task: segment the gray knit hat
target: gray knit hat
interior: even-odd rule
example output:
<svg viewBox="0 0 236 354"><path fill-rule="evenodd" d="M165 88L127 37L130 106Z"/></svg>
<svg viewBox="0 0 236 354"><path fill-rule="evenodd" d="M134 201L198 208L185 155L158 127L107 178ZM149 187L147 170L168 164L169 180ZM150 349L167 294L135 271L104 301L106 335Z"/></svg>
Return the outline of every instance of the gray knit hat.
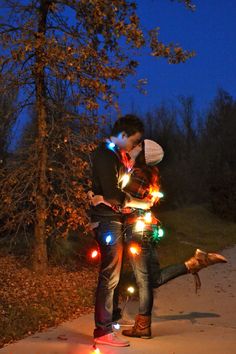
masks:
<svg viewBox="0 0 236 354"><path fill-rule="evenodd" d="M144 141L144 150L145 160L147 165L155 165L159 163L163 158L164 154L164 152L161 146L152 140L146 139Z"/></svg>

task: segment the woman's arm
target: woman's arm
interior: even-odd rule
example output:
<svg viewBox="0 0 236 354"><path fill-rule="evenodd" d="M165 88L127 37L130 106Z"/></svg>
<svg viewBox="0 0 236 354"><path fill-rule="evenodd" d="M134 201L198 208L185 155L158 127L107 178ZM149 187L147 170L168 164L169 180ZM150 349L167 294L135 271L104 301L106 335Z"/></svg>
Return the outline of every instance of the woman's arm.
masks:
<svg viewBox="0 0 236 354"><path fill-rule="evenodd" d="M124 208L128 207L132 208L136 208L146 210L150 209L152 207L153 203L149 198L146 198L141 200L137 198L134 198L127 194L127 196L125 200ZM104 199L102 195L93 195L95 194L91 191L89 191L88 194L89 200L91 205L96 206L102 203L110 207L112 207L112 205Z"/></svg>
<svg viewBox="0 0 236 354"><path fill-rule="evenodd" d="M153 202L148 198L141 199L135 198L129 195L127 195L127 197L125 201L124 208L128 207L133 208L141 209L146 210L150 209L153 205Z"/></svg>

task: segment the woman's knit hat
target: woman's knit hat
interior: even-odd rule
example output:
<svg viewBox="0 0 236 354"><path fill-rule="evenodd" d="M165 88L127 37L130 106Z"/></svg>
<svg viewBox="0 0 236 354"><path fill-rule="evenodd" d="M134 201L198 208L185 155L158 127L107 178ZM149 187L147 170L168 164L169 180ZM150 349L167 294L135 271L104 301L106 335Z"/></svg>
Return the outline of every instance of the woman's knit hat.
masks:
<svg viewBox="0 0 236 354"><path fill-rule="evenodd" d="M164 154L164 152L161 146L152 140L146 139L144 141L144 150L145 160L147 165L155 165L159 163L163 158Z"/></svg>

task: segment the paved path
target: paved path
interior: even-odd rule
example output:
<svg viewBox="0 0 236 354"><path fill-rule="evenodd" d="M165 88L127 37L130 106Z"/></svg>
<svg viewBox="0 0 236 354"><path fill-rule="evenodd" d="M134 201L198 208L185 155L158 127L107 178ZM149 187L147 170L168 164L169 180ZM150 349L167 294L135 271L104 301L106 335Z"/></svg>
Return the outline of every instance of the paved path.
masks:
<svg viewBox="0 0 236 354"><path fill-rule="evenodd" d="M139 339L130 339L131 346L127 348L116 348L99 345L100 354L118 354L122 353L133 354L236 354L236 247L227 249L223 253L229 260L229 264L210 267L201 271L202 288L199 294L195 295L193 280L191 275L184 276L174 280L156 291L152 328L153 338L149 340ZM0 349L0 354L90 354L95 353L92 347L93 315L89 314L76 320L66 322L56 328L50 329L43 333L38 333L18 342ZM131 302L127 305L125 317L132 318L137 311L137 302Z"/></svg>

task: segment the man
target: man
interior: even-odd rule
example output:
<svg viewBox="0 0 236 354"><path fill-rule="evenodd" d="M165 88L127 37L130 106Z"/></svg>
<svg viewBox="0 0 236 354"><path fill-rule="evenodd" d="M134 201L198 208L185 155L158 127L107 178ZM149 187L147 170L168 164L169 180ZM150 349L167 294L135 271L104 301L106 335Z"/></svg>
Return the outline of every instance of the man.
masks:
<svg viewBox="0 0 236 354"><path fill-rule="evenodd" d="M114 291L118 284L120 276L123 252L123 223L121 211L122 207L132 205L132 200L128 199L126 193L121 190L120 185L121 179L125 172L124 159L126 153L133 149L140 141L144 131L144 127L142 121L134 115L127 115L117 120L112 128L111 135L106 141L100 144L93 154L92 181L92 188L94 194L103 196L105 200L113 206L112 208L104 203L91 208L91 221L96 226L95 231L96 239L100 247L101 259L101 265L96 293L95 312L95 321L94 340L95 344L107 344L113 346L128 346L129 342L116 336L112 329L112 321L114 297ZM147 209L151 203L147 201Z"/></svg>

